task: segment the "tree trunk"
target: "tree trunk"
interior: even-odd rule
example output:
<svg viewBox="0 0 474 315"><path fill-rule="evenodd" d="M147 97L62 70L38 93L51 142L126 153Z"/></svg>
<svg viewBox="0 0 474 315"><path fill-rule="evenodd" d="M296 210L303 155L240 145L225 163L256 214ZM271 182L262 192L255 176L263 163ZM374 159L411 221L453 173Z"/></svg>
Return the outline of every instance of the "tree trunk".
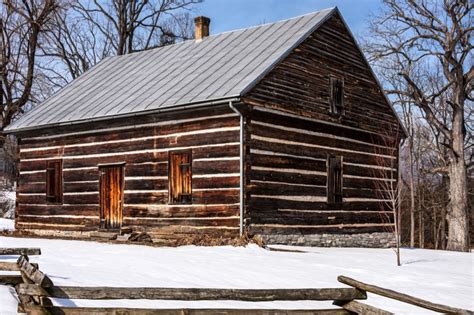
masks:
<svg viewBox="0 0 474 315"><path fill-rule="evenodd" d="M448 187L449 179L446 174L442 174L442 189L443 197L442 199L443 201L441 209L440 218L440 248L443 250L447 249L446 248L446 220L447 214L446 216L447 210L446 212L448 201L449 203L448 196Z"/></svg>
<svg viewBox="0 0 474 315"><path fill-rule="evenodd" d="M419 215L419 248L424 248L424 218L422 208L420 208Z"/></svg>
<svg viewBox="0 0 474 315"><path fill-rule="evenodd" d="M415 243L415 197L414 182L413 159L413 146L412 139L409 139L409 146L408 144L409 150L409 176L408 181L409 179L410 193L410 247L414 249Z"/></svg>
<svg viewBox="0 0 474 315"><path fill-rule="evenodd" d="M437 209L435 206L433 209L433 239L434 249L438 249L438 239L439 241L437 230L438 232L437 223Z"/></svg>
<svg viewBox="0 0 474 315"><path fill-rule="evenodd" d="M452 139L452 152L450 152L448 171L449 179L449 201L447 209L448 235L447 249L455 251L469 251L468 203L467 199L468 191L466 166L464 158L464 136L463 113L462 109L454 109L453 114ZM460 102L455 103L460 104Z"/></svg>

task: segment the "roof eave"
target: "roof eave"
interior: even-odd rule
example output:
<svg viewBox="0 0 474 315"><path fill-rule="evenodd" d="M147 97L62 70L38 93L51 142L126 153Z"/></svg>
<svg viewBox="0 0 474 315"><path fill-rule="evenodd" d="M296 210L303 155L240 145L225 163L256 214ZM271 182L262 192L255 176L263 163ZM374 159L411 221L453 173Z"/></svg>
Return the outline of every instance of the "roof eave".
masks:
<svg viewBox="0 0 474 315"><path fill-rule="evenodd" d="M5 134L17 134L31 131L51 128L77 125L87 123L111 120L112 119L136 117L139 116L154 114L191 109L203 108L213 106L219 104L225 104L229 102L239 102L241 98L237 95L230 96L212 100L181 104L177 104L172 106L165 106L160 108L136 112L126 113L117 115L105 116L80 120L48 124L19 128L6 129L2 132Z"/></svg>

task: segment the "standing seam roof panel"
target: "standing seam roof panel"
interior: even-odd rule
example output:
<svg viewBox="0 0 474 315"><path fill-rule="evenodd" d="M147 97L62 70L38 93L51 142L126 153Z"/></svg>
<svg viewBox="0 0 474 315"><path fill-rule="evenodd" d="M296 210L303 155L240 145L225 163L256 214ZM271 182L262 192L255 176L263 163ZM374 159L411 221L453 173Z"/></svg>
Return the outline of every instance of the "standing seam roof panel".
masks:
<svg viewBox="0 0 474 315"><path fill-rule="evenodd" d="M119 113L128 106L131 106L130 102L133 101L137 102L137 98L140 98L146 96L149 90L155 88L159 88L160 82L166 78L167 74L175 70L176 69L169 64L176 65L176 58L174 63L169 61L173 61L173 57L180 59L183 54L190 53L187 50L177 51L169 53L170 58L163 59L158 63L153 65L153 61L146 71L142 73L142 79L135 79L136 83L134 86L127 90L123 91L122 95L120 95L121 99L118 103L117 107L115 107L115 112ZM165 71L160 72L161 67L165 68ZM193 52L197 47L193 47L190 52Z"/></svg>
<svg viewBox="0 0 474 315"><path fill-rule="evenodd" d="M91 114L100 116L103 115L112 115L117 112L123 107L124 99L127 97L141 95L138 91L142 88L147 86L149 82L153 82L153 80L149 81L144 80L149 77L154 78L159 72L160 67L165 66L169 61L186 52L189 45L181 45L180 49L174 51L170 49L163 58L164 53L159 50L151 54L146 63L143 64L134 68L132 73L129 73L128 77L124 80L123 84L115 88L111 97L107 98L107 102L111 105L108 106L100 107L94 110ZM141 70L146 67L145 71ZM154 86L158 86L156 82Z"/></svg>
<svg viewBox="0 0 474 315"><path fill-rule="evenodd" d="M88 79L88 77L94 74L94 72L100 71L101 69L110 63L112 58L109 57L100 62L100 63L86 72L75 80L73 81L78 83L77 85L69 84L55 93L55 94L42 103L38 105L32 110L26 113L18 120L6 128L8 129L12 128L17 125L19 127L23 126L28 125L28 123L34 124L39 123L41 116L40 114L47 109L56 105L55 101L59 98L63 98L65 94L66 95L78 85L83 81Z"/></svg>
<svg viewBox="0 0 474 315"><path fill-rule="evenodd" d="M243 54L243 55L238 64L247 66L241 66L239 67L235 66L229 69L234 70L233 75L225 82L215 80L212 84L201 90L199 94L190 95L191 99L195 99L198 97L202 97L206 99L210 98L217 91L221 91L225 94L229 94L228 91L234 89L239 90L242 88L240 84L235 83L236 79L242 77L254 77L255 71L250 71L243 75L244 70L254 68L254 64L261 63L269 64L273 59L268 58L270 53L274 51L268 49L280 40L287 40L291 38L292 33L287 30L291 29L297 21L289 20L280 24L277 29L275 29L271 35L275 34L275 32L283 32L284 36L280 36L275 41L265 44L263 43L255 48L255 51L261 58L253 58L253 56L249 54ZM205 93L207 89L209 93Z"/></svg>
<svg viewBox="0 0 474 315"><path fill-rule="evenodd" d="M115 62L115 70L111 79L107 78L96 78L94 89L89 92L93 94L91 98L87 99L89 104L85 106L83 111L79 118L86 118L89 116L94 116L96 108L97 109L102 107L94 105L99 104L105 104L104 108L110 109L110 106L114 104L111 100L120 90L124 85L129 84L130 78L137 74L137 69L140 63L143 64L153 60L153 51L144 51L141 59L139 54L134 54L126 55L121 57L123 61L119 59ZM68 120L73 119L73 116L70 115L65 117ZM161 54L167 50L159 50ZM106 87L110 85L112 88L108 89ZM122 64L126 61L125 65Z"/></svg>
<svg viewBox="0 0 474 315"><path fill-rule="evenodd" d="M254 32L244 38L243 34L239 37L243 37L242 45L237 46L240 49L232 49L229 51L225 51L225 47L220 53L220 59L217 61L223 61L220 63L212 63L204 72L195 74L193 78L198 84L194 85L190 88L182 83L167 93L164 94L169 97L160 102L164 104L176 104L182 99L189 100L191 97L186 97L189 93L198 89L200 90L206 81L216 75L219 71L223 71L229 64L232 60L237 60L239 55L246 55L248 50L254 50L250 46L256 41L261 39L264 41L269 38L272 34L273 27L269 27L265 28L258 28L259 32ZM225 83L231 78L232 73L225 71L219 79ZM187 88L187 92L182 95L177 94L175 90ZM216 93L214 96L221 96Z"/></svg>
<svg viewBox="0 0 474 315"><path fill-rule="evenodd" d="M121 69L128 67L133 60L126 58L128 56L118 56L112 58L111 64L102 72L95 73L95 76L91 76L88 81L81 85L78 85L78 89L73 93L69 93L68 97L60 101L66 106L61 107L55 114L48 117L48 120L43 122L50 123L56 121L58 116L63 121L69 121L67 109L75 110L75 108L81 108L81 111L72 111L76 116L76 120L80 118L82 112L87 112L87 105L83 106L77 104L91 104L98 93L105 90L105 87L109 86L113 86L113 84L117 79ZM106 80L111 77L116 80ZM118 60L124 60L120 64Z"/></svg>
<svg viewBox="0 0 474 315"><path fill-rule="evenodd" d="M126 109L134 111L139 111L145 109L156 92L164 93L163 91L173 78L179 75L183 77L186 75L186 70L190 68L193 64L208 52L212 52L218 44L229 40L228 36L222 39L217 38L208 39L194 45L193 50L197 52L195 55L191 54L193 58L183 58L185 62L174 61L173 64L168 66L164 73L157 73L158 79L155 83L152 79L153 85L148 88L145 93L141 93L138 97L138 99L134 99L133 102L124 105L121 109L122 112Z"/></svg>
<svg viewBox="0 0 474 315"><path fill-rule="evenodd" d="M196 59L191 60L183 65L184 71L180 73L178 72L159 90L157 90L150 95L146 102L144 102L142 107L133 107L136 109L148 109L155 104L160 104L154 108L156 108L163 104L170 104L165 102L167 98L166 96L170 94L180 93L180 90L176 91L176 86L190 77L197 74L196 70L206 65L207 62L216 61L213 63L217 63L221 52L225 50L225 48L233 42L239 39L239 34L230 33L217 43L219 46L219 52L214 53L215 49L210 51L210 53L205 52L199 53ZM197 43L198 46L205 42L206 38L201 42ZM195 84L200 82L204 78L200 78L200 80L193 82Z"/></svg>
<svg viewBox="0 0 474 315"><path fill-rule="evenodd" d="M176 52L171 49L165 49L167 50L150 51L148 58L132 69L132 71L128 72L124 78L122 83L114 87L110 94L101 96L98 100L99 103L107 102L111 105L116 104L111 108L108 106L92 108L91 115L100 115L101 111L108 110L114 110L121 104L122 104L120 99L130 95L129 91L134 91L138 85L144 84L143 80L139 78L148 74L149 69L153 69L153 64L158 62L160 65L173 56ZM182 45L176 50L178 51L185 50L186 45Z"/></svg>

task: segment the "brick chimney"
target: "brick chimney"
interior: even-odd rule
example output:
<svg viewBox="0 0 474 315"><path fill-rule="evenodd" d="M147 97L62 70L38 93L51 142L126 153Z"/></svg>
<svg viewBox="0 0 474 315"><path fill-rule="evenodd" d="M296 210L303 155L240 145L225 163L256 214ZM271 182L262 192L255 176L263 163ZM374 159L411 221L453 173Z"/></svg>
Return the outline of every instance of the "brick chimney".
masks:
<svg viewBox="0 0 474 315"><path fill-rule="evenodd" d="M209 32L210 18L203 16L199 16L194 19L195 25L195 39L196 41L200 41L205 37L209 36Z"/></svg>

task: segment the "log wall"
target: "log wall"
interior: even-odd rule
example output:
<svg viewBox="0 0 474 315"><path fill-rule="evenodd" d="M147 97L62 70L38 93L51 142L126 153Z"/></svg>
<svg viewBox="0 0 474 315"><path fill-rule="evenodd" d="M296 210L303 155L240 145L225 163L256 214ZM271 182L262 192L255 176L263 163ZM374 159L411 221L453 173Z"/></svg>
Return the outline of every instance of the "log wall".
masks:
<svg viewBox="0 0 474 315"><path fill-rule="evenodd" d="M239 225L239 117L226 106L218 106L211 110L184 112L150 122L138 119L127 125L114 128L114 123L105 123L92 131L83 128L55 135L46 132L42 135L22 135L19 148L20 154L17 211L17 229L43 229L69 231L84 231L97 230L99 226L99 164L109 164L125 162L125 174L123 226L130 226L136 231L185 231L189 233L200 232L238 235ZM168 156L169 150L191 149L193 158L192 167L192 204L168 205ZM63 204L47 203L45 176L46 160L63 159Z"/></svg>
<svg viewBox="0 0 474 315"><path fill-rule="evenodd" d="M258 234L321 234L325 233L342 234L390 232L393 227L393 215L386 201L390 198L384 191L389 182L396 183L398 149L394 139L398 137L398 122L364 59L340 18L334 15L278 65L243 98L252 109L247 119L246 202L247 224L252 232ZM343 156L343 203L330 205L327 200L327 158L329 154ZM330 113L329 82L333 75L344 79L344 115L338 116Z"/></svg>

